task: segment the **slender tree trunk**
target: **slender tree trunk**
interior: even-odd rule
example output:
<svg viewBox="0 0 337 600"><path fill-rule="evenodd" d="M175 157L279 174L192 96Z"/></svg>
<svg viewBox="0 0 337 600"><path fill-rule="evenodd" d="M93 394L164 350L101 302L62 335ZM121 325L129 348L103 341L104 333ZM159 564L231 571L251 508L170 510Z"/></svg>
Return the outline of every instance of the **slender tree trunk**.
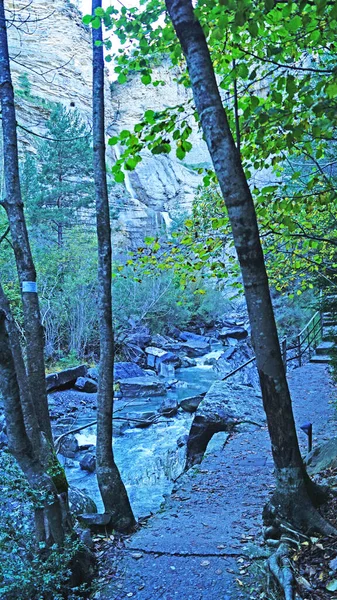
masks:
<svg viewBox="0 0 337 600"><path fill-rule="evenodd" d="M97 408L97 437L96 454L98 483L106 512L112 515L112 525L119 531L129 530L135 525L135 521L125 487L114 459L112 444L113 395L114 339L112 317L112 257L110 217L106 173L105 152L104 95L104 61L102 45L96 45L96 42L102 42L102 28L92 30L93 40L93 134L94 156L94 174L96 198L96 208L98 247L98 286L100 334L100 359ZM92 0L92 13L101 6L101 0Z"/></svg>
<svg viewBox="0 0 337 600"><path fill-rule="evenodd" d="M311 497L316 490L306 473L299 449L289 391L283 364L268 283L253 201L221 99L216 81L207 43L201 25L195 17L191 0L166 0L166 5L186 58L194 99L206 141L226 204L232 229L235 246L240 264L258 369L276 473L277 486L273 502L274 510L303 528L319 530L329 533L335 532L313 508Z"/></svg>
<svg viewBox="0 0 337 600"><path fill-rule="evenodd" d="M44 336L41 321L38 296L36 288L36 274L31 252L23 210L19 176L18 150L13 86L11 78L4 4L4 0L0 0L0 96L2 120L4 158L4 169L6 192L6 196L2 203L7 213L21 289L27 349L27 365L31 395L33 399L40 427L48 439L52 444L52 436L47 399L45 381L44 352Z"/></svg>

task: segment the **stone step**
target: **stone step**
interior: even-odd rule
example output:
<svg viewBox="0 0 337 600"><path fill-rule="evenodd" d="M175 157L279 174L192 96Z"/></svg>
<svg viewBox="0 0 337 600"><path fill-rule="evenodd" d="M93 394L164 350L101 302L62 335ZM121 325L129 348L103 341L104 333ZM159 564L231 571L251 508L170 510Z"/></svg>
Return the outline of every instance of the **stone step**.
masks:
<svg viewBox="0 0 337 600"><path fill-rule="evenodd" d="M337 336L337 325L333 325L335 326L328 326L330 327L325 326L323 327L322 338L323 340L327 340L332 336Z"/></svg>
<svg viewBox="0 0 337 600"><path fill-rule="evenodd" d="M331 362L332 359L331 356L327 355L314 355L310 360L310 362L315 363L327 363Z"/></svg>
<svg viewBox="0 0 337 600"><path fill-rule="evenodd" d="M322 341L316 348L316 354L319 355L324 355L329 354L329 352L333 349L335 345L334 342L330 341Z"/></svg>

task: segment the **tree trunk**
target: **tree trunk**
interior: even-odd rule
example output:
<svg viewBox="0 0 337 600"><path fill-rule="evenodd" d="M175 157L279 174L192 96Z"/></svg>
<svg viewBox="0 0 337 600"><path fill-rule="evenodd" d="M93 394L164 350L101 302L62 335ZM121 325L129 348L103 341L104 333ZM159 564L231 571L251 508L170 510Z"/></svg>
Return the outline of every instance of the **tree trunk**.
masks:
<svg viewBox="0 0 337 600"><path fill-rule="evenodd" d="M52 436L47 399L45 381L44 352L44 338L40 315L39 302L36 287L36 274L31 252L24 215L19 176L18 150L13 86L11 78L4 4L4 0L0 0L0 95L2 118L4 160L4 169L6 196L2 203L7 213L21 289L27 350L27 365L31 395L33 399L40 427L52 444Z"/></svg>
<svg viewBox="0 0 337 600"><path fill-rule="evenodd" d="M114 339L112 316L112 257L110 217L106 173L105 154L104 93L104 61L102 45L96 45L96 42L102 42L102 28L92 30L93 40L93 124L94 170L98 247L98 285L100 336L100 360L97 405L97 437L96 454L98 483L106 512L112 515L112 525L119 531L129 530L135 525L135 521L125 487L114 459L112 445L113 393ZM92 13L95 14L95 9L101 7L101 0L92 0Z"/></svg>
<svg viewBox="0 0 337 600"><path fill-rule="evenodd" d="M34 491L39 491L44 509L37 508L35 514L37 541L47 541L50 545L54 543L62 546L64 539L64 517L59 497L51 475L46 474L44 466L40 460L40 442L37 448L33 446L26 432L21 406L20 393L15 367L5 326L5 313L0 308L0 388L4 404L7 432L10 451L17 461Z"/></svg>
<svg viewBox="0 0 337 600"><path fill-rule="evenodd" d="M324 521L313 507L312 497L317 490L306 473L299 449L290 396L282 359L260 239L253 200L220 96L205 36L201 26L194 14L191 0L166 0L166 5L186 58L196 108L199 115L203 131L229 215L236 250L240 264L251 328L253 342L271 443L276 475L276 489L272 503L275 511L304 529L313 529L331 533L336 531Z"/></svg>

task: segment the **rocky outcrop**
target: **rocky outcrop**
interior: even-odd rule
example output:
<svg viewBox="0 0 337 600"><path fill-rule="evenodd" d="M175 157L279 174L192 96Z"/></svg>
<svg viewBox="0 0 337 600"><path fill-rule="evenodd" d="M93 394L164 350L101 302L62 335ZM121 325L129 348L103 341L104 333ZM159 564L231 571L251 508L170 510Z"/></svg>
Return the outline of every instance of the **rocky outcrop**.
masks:
<svg viewBox="0 0 337 600"><path fill-rule="evenodd" d="M46 376L46 387L48 392L52 390L68 388L73 386L78 378L84 378L86 375L87 369L86 365L81 365L76 367L66 369L60 372L52 373Z"/></svg>
<svg viewBox="0 0 337 600"><path fill-rule="evenodd" d="M254 421L262 424L264 419L263 413L261 396L250 387L233 383L230 384L222 381L217 381L212 386L200 404L194 418L189 435L187 449L186 468L189 468L195 464L200 463L206 450L208 443L214 434L221 431L230 432L240 423Z"/></svg>
<svg viewBox="0 0 337 600"><path fill-rule="evenodd" d="M134 397L160 396L166 394L166 388L163 382L155 377L145 376L143 377L136 377L125 379L121 379L119 382L119 387L122 397Z"/></svg>

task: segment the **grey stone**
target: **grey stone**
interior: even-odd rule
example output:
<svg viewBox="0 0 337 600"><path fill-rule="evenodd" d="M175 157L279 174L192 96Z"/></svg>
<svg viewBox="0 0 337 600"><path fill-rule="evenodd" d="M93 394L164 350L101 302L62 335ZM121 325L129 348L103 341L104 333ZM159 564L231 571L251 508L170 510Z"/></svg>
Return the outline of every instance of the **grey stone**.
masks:
<svg viewBox="0 0 337 600"><path fill-rule="evenodd" d="M195 342L206 343L208 346L210 342L209 337L204 336L187 331L184 331L180 332L180 339L184 342L188 342L190 341Z"/></svg>
<svg viewBox="0 0 337 600"><path fill-rule="evenodd" d="M165 384L161 381L155 377L142 376L125 379L119 380L120 391L123 397L130 397L135 396L135 397L158 396L164 395L167 393Z"/></svg>
<svg viewBox="0 0 337 600"><path fill-rule="evenodd" d="M95 531L103 529L109 525L111 521L111 514L107 513L100 514L98 513L84 513L79 515L78 514L78 519L80 523L81 523L87 527L89 527Z"/></svg>
<svg viewBox="0 0 337 600"><path fill-rule="evenodd" d="M178 411L178 404L176 399L170 398L166 398L161 405L158 412L162 415L166 417L172 417L176 415Z"/></svg>
<svg viewBox="0 0 337 600"><path fill-rule="evenodd" d="M188 438L188 434L184 434L178 438L177 441L177 445L179 448L184 446L187 445Z"/></svg>
<svg viewBox="0 0 337 600"><path fill-rule="evenodd" d="M186 398L180 401L180 408L185 412L191 413L196 412L197 409L199 405L204 398L206 394L200 394L198 395Z"/></svg>
<svg viewBox="0 0 337 600"><path fill-rule="evenodd" d="M90 393L96 393L97 391L97 382L92 379L84 377L81 377L76 380L74 387L80 391Z"/></svg>
<svg viewBox="0 0 337 600"><path fill-rule="evenodd" d="M186 353L189 357L197 357L201 356L205 354L209 351L210 347L209 343L201 341L190 340L184 343L183 342L182 347Z"/></svg>
<svg viewBox="0 0 337 600"><path fill-rule="evenodd" d="M87 372L87 376L91 379L97 382L99 377L99 371L98 367L90 367Z"/></svg>
<svg viewBox="0 0 337 600"><path fill-rule="evenodd" d="M96 457L91 452L87 452L81 459L80 462L80 468L87 471L91 473L95 472L96 468Z"/></svg>
<svg viewBox="0 0 337 600"><path fill-rule="evenodd" d="M328 468L332 468L333 469L337 467L337 437L334 437L327 442L313 449L307 457L306 459L307 469L310 475L314 475Z"/></svg>
<svg viewBox="0 0 337 600"><path fill-rule="evenodd" d="M226 327L222 328L219 332L219 337L220 339L233 338L237 340L241 340L246 338L248 335L248 331L242 327L240 326L235 326L233 327L228 328Z"/></svg>
<svg viewBox="0 0 337 600"><path fill-rule="evenodd" d="M71 512L76 515L84 513L97 513L97 507L95 503L84 491L72 486L68 489L68 496L70 508Z"/></svg>
<svg viewBox="0 0 337 600"><path fill-rule="evenodd" d="M89 529L85 529L81 531L80 535L80 539L82 543L90 549L93 549L94 547L94 543L92 538L91 533Z"/></svg>
<svg viewBox="0 0 337 600"><path fill-rule="evenodd" d="M138 378L139 377L144 377L144 372L139 366L134 363L130 362L117 362L114 366L114 376L116 381L121 380Z"/></svg>
<svg viewBox="0 0 337 600"><path fill-rule="evenodd" d="M187 448L187 461L186 466L189 468L195 464L200 463L209 442L215 433L222 432L231 432L239 422L253 421L262 424L264 423L264 415L260 395L251 387L237 384L233 382L229 383L222 381L217 381L212 386L200 404L197 410L190 430Z"/></svg>
<svg viewBox="0 0 337 600"><path fill-rule="evenodd" d="M59 449L59 453L65 457L73 459L78 451L79 451L79 446L78 441L74 434L72 434L65 437L61 440Z"/></svg>
<svg viewBox="0 0 337 600"><path fill-rule="evenodd" d="M149 411L141 414L139 413L128 413L127 418L130 422L130 427L141 428L146 428L152 425L157 419L158 415L153 411Z"/></svg>
<svg viewBox="0 0 337 600"><path fill-rule="evenodd" d="M192 358L186 356L181 359L181 368L188 368L196 366L196 361Z"/></svg>
<svg viewBox="0 0 337 600"><path fill-rule="evenodd" d="M46 376L46 386L47 392L57 389L71 387L75 384L76 380L80 377L85 377L87 373L87 368L84 364L79 366L63 370L59 372L53 373Z"/></svg>

